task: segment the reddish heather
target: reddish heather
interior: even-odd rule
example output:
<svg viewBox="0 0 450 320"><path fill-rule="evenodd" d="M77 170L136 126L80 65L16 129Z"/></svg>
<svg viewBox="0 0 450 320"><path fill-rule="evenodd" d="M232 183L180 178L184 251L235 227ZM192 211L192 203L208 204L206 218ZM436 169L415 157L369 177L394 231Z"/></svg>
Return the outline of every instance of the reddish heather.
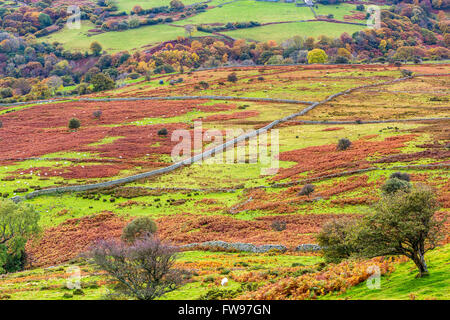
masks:
<svg viewBox="0 0 450 320"><path fill-rule="evenodd" d="M176 142L171 142L169 138L157 136L158 129L167 128L170 134L174 129L188 129L188 125L180 123L162 124L142 126L128 126L108 127L104 125L118 124L135 121L145 118L178 116L194 110L209 111L223 111L235 108L234 104L217 104L210 106L201 105L202 101L135 101L133 102L73 102L39 105L3 115L0 118L4 125L0 133L0 147L2 151L0 160L38 156L50 153L66 151L87 151L98 152L104 157L131 158L143 157L149 154L168 154ZM108 136L124 136L110 144L96 146L87 145L96 142ZM81 128L74 132L70 132L67 128L68 120L74 117L81 121ZM97 110L104 111L100 120L93 118L92 113Z"/></svg>
<svg viewBox="0 0 450 320"><path fill-rule="evenodd" d="M398 153L401 147L405 147L406 142L413 140L417 135L411 134L406 134L386 138L384 141L370 141L367 139L363 139L353 142L350 148L344 151L338 151L335 144L315 146L280 153L280 160L297 162L297 164L288 168L281 168L274 180L280 180L290 178L293 180L298 179L298 174L310 171L315 174L323 172L332 172L337 170L365 168L372 166L367 157L379 157Z"/></svg>

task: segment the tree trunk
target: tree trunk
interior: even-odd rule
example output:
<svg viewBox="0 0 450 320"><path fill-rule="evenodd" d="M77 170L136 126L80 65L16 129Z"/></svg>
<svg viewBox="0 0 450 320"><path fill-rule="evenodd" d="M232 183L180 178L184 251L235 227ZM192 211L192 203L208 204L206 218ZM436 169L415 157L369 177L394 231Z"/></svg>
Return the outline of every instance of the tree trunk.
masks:
<svg viewBox="0 0 450 320"><path fill-rule="evenodd" d="M420 277L428 276L429 274L426 262L425 261L423 253L419 252L414 256L413 262L415 263L419 270L419 275L418 273L417 278L422 278Z"/></svg>

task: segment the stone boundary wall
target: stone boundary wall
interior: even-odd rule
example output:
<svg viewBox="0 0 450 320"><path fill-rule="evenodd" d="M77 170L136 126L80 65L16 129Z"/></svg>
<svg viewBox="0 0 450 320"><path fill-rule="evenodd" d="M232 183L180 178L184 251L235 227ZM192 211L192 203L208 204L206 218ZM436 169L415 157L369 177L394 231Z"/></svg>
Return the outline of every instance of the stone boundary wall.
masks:
<svg viewBox="0 0 450 320"><path fill-rule="evenodd" d="M208 241L200 243L193 243L179 246L180 249L185 250L202 250L218 249L234 251L243 252L259 253L263 253L271 251L278 251L285 252L289 250L286 246L278 244L272 244L256 245L249 243L240 243L242 242L231 243L219 240L215 241ZM300 252L316 252L321 250L320 246L316 244L301 244L296 246L293 251Z"/></svg>

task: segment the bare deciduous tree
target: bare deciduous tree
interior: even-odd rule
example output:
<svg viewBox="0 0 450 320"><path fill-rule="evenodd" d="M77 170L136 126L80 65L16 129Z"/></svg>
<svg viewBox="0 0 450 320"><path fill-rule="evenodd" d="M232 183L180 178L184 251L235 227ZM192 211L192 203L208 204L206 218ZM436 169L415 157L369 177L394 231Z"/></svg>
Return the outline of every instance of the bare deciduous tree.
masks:
<svg viewBox="0 0 450 320"><path fill-rule="evenodd" d="M148 236L136 241L130 246L122 242L112 241L101 241L97 243L91 251L90 255L98 266L109 274L114 279L118 281L120 285L117 290L121 293L132 296L140 300L152 300L176 289L181 282L181 276L179 272L173 268L176 257L177 248L163 243L155 236L148 235Z"/></svg>

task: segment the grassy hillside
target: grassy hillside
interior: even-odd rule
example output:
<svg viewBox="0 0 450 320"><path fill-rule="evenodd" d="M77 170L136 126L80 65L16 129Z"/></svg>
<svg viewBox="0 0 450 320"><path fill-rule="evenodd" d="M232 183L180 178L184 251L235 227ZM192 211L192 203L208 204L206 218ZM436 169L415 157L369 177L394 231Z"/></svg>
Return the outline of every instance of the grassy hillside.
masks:
<svg viewBox="0 0 450 320"><path fill-rule="evenodd" d="M118 9L119 12L124 11L128 13L130 13L134 6L139 6L143 9L148 9L156 7L165 6L169 6L170 4L170 0L117 0L116 2ZM201 2L200 0L184 0L182 4L189 5Z"/></svg>
<svg viewBox="0 0 450 320"><path fill-rule="evenodd" d="M296 22L294 21L312 20L316 19L308 7L297 7L292 3L273 3L249 0L240 0L232 2L218 0L209 3L206 11L187 18L182 18L173 22L179 28L166 24L147 26L121 31L112 31L99 34L88 32L96 26L89 21L83 20L81 29L64 29L41 38L45 41L51 42L57 41L63 44L68 49L86 51L92 41L98 41L103 45L103 49L109 52L115 52L123 50L135 51L145 46L151 46L164 41L173 40L180 36L186 36L183 26L190 24L199 25L203 24L218 25L224 25L229 22L244 22L255 21L262 24L269 23L276 23L264 26L223 32L227 35L237 39L247 39L257 41L274 40L281 43L282 41L297 35L305 37L310 36L316 37L323 35L337 37L346 32L350 34L365 28L365 26L332 23L323 21L317 22ZM364 23L364 21L349 17L356 13L355 5L341 4L327 6L319 5L318 14L323 15L333 14L335 19L345 22L351 21ZM168 1L159 0L147 2L134 2L127 0L122 0L117 3L120 11L125 11L129 13L134 5L140 5L144 9L162 5L168 5ZM200 32L196 32L194 36L199 37L213 35ZM196 3L196 0L188 0L185 5Z"/></svg>
<svg viewBox="0 0 450 320"><path fill-rule="evenodd" d="M339 280L341 268L357 272L355 279L364 279L366 262L322 269L321 258L314 254L300 254L294 250L300 244L316 243L315 236L323 224L335 218L360 216L368 212L380 196L380 187L393 172L402 171L410 174L412 183L425 183L435 188L441 205L439 215L446 216L450 213L448 170L449 152L447 147L449 122L448 95L448 64L406 66L420 76L395 82L403 76L398 67L381 65L331 65L236 67L160 76L147 81L143 79L121 88L90 95L91 101L83 101L75 97L70 100L41 104L1 107L0 118L4 126L0 131L1 162L0 181L2 197L24 196L35 190L52 187L87 184L111 180L168 166L172 163L171 152L176 143L169 138L172 132L181 128L193 135L194 122L201 120L203 129L255 130L273 121L295 113L334 94L364 85L368 85L320 104L316 108L277 127L279 141L279 169L268 175L263 174L267 164L244 153L232 163L208 162L184 167L169 173L110 188L85 192L45 195L26 200L40 212L43 234L40 241L28 244L27 251L33 258L33 267L42 268L59 265L56 269L37 269L0 278L0 290L14 299L43 297L50 299L61 298L65 291L61 287L67 263L89 248L91 243L100 238L118 238L127 222L137 216L148 216L155 220L160 238L179 244L217 240L258 244L278 244L286 246L288 252L260 254L234 253L232 259L219 253L203 252L183 253L181 261L190 270L197 263L205 265L194 267L202 270L193 281L166 298L185 298L199 295L217 287L223 268L231 269L236 282L230 284L234 289L249 279L263 279L275 285L296 272L300 275L303 267L292 263L314 264L312 273L331 272ZM414 271L410 263L400 264L381 286L384 291L367 293L368 297L409 298L410 292L420 298L440 298L448 296L442 288L448 285L443 275L448 272L448 246L428 254L432 277L421 280L413 280ZM80 262L87 281L93 277L97 288L86 287L86 298L98 298L103 292L97 291L107 283L91 267ZM100 98L150 97L198 96L189 100L96 101ZM277 101L230 99L226 96L300 100L296 103ZM336 151L337 140L345 137L351 140L352 146L346 151ZM298 195L307 182L315 184L315 191L310 197ZM81 127L76 131L68 131L67 124L72 116L80 119ZM349 290L348 297L361 298L366 294L362 286ZM239 145L232 150L238 154L247 150L249 146ZM237 82L226 80L231 72L236 72ZM99 120L91 116L95 110L103 110ZM283 231L273 226L280 221L287 225ZM157 134L161 128L167 128L168 137ZM169 81L180 78L184 80L168 86ZM206 90L200 86L202 80L210 84ZM19 135L23 138L13 144L9 141ZM211 147L211 141L204 141L203 147ZM47 279L50 290L41 280ZM210 95L223 96L211 100ZM448 239L448 224L444 232Z"/></svg>
<svg viewBox="0 0 450 320"><path fill-rule="evenodd" d="M426 258L430 273L429 277L418 279L414 277L417 273L417 269L413 263L409 261L396 265L394 273L381 277L380 289L369 290L365 283L360 284L339 295L328 295L323 298L328 299L357 299L372 300L399 299L403 300L414 299L420 300L427 299L439 299L446 300L450 299L450 280L448 276L450 272L450 244L429 252L426 256Z"/></svg>
<svg viewBox="0 0 450 320"><path fill-rule="evenodd" d="M184 25L189 23L194 24L199 24L222 23L233 22L256 21L261 23L285 21L290 21L314 19L314 16L310 9L305 7L297 7L292 3L274 3L250 0L239 0L225 5L211 9L187 19L182 20L177 23Z"/></svg>
<svg viewBox="0 0 450 320"><path fill-rule="evenodd" d="M94 41L98 41L103 47L103 49L109 52L116 52L126 50L133 51L138 50L142 50L144 45L154 45L164 41L173 40L180 36L185 36L185 32L183 28L178 28L164 24L158 25L146 26L135 29L129 29L124 31L108 32L95 35L89 35L88 30L96 28L93 24L87 21L83 21L80 29L70 29L66 28L42 38L45 41L52 42L57 41L61 43L69 49L83 51L88 51L90 44ZM206 34L199 32L195 36L201 36Z"/></svg>

